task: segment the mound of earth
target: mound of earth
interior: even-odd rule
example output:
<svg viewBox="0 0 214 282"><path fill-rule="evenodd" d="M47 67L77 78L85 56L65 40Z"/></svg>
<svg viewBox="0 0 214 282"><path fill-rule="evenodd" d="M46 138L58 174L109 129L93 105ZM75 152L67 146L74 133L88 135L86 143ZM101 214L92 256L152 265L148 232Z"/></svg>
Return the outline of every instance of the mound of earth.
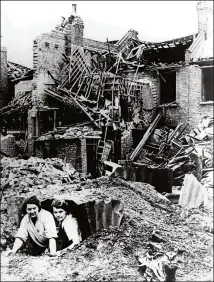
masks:
<svg viewBox="0 0 214 282"><path fill-rule="evenodd" d="M46 254L40 257L33 257L22 253L18 253L12 257L6 257L3 250L1 274L2 281L75 281L152 281L160 281L160 261L165 257L177 268L176 275L176 281L213 281L212 271L213 267L213 230L212 226L213 212L202 209L185 209L173 204L160 194L151 186L145 183L129 182L122 180L103 177L98 179L84 181L80 184L69 184L58 186L52 189L35 189L34 193L38 193L39 198L53 197L57 193L63 195L81 195L97 197L97 199L110 198L119 199L124 205L124 216L119 228L111 227L102 230L90 236L72 250L66 252L59 257L50 257ZM2 212L2 222L3 238L7 241L4 247L11 246L14 234L18 228L7 214L7 206L5 202L5 208ZM10 193L8 188L3 195L3 201Z"/></svg>

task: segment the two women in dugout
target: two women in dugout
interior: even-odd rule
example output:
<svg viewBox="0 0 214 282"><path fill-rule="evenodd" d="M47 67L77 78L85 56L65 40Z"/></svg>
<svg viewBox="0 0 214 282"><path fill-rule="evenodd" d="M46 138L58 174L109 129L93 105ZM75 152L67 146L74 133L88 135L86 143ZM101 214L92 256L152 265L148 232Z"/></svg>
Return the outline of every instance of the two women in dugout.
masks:
<svg viewBox="0 0 214 282"><path fill-rule="evenodd" d="M68 204L66 201L59 199L54 199L52 202L52 213L46 210L42 209L41 203L35 195L26 200L23 206L23 210L27 213L26 214L21 221L21 223L17 233L15 236L15 241L12 250L8 251L8 255L11 254L15 254L18 250L22 248L23 244L29 239L31 243L30 255L40 255L48 249L50 256L59 255L61 250L70 249L81 242L81 236L76 218L75 218L69 213Z"/></svg>

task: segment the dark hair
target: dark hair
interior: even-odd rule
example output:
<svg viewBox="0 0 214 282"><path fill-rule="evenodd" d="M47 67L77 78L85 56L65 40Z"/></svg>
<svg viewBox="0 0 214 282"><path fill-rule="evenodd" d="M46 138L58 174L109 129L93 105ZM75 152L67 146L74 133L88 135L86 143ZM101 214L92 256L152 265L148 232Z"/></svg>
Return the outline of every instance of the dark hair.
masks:
<svg viewBox="0 0 214 282"><path fill-rule="evenodd" d="M40 211L42 207L41 208L41 203L37 197L36 196L32 196L27 199L26 200L23 205L22 210L24 212L26 212L27 204L33 204L37 206L39 210Z"/></svg>
<svg viewBox="0 0 214 282"><path fill-rule="evenodd" d="M65 200L59 199L53 199L51 206L56 208L60 208L64 210L68 213L69 212L68 208L68 204Z"/></svg>

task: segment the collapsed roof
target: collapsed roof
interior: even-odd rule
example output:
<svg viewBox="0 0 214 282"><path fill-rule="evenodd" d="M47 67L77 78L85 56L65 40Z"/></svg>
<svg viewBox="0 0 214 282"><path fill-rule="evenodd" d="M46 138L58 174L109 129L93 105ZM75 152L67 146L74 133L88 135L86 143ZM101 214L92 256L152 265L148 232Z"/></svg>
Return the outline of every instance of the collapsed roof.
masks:
<svg viewBox="0 0 214 282"><path fill-rule="evenodd" d="M32 69L19 64L8 61L7 64L7 71L8 77L11 82L17 82L21 80L29 79L29 80L33 78L33 74L34 70Z"/></svg>

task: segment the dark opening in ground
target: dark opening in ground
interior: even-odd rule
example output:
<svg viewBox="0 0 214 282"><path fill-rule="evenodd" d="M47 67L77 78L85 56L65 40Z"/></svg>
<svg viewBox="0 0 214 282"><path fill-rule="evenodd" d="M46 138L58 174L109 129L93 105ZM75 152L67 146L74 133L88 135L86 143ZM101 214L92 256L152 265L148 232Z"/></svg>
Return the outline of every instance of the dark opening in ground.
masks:
<svg viewBox="0 0 214 282"><path fill-rule="evenodd" d="M70 200L65 200L68 204L69 209L69 213L77 220L82 237L83 241L91 235L104 228L111 226L119 227L121 223L123 216L123 204L119 200L111 199L113 200L103 201L105 200L90 201L77 205L74 201ZM41 202L43 209L47 210L52 213L52 209L51 204L53 199L47 199Z"/></svg>

